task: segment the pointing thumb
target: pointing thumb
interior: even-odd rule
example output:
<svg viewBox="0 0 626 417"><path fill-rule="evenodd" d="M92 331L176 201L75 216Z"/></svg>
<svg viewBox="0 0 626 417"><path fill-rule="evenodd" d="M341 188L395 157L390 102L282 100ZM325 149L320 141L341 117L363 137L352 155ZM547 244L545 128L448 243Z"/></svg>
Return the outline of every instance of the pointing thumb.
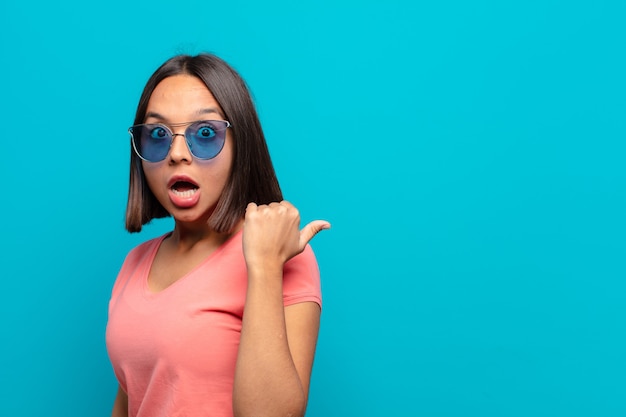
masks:
<svg viewBox="0 0 626 417"><path fill-rule="evenodd" d="M322 220L315 220L306 225L300 232L300 249L303 250L306 245L314 236L322 230L329 229L331 226L329 222Z"/></svg>

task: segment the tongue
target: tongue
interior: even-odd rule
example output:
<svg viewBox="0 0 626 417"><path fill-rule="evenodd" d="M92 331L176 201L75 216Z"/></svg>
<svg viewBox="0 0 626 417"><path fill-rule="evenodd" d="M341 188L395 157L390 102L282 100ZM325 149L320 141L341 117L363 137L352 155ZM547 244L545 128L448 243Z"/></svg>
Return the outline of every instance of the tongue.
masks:
<svg viewBox="0 0 626 417"><path fill-rule="evenodd" d="M192 190L198 188L195 185L187 182L176 182L173 186L172 188L177 191L182 192Z"/></svg>

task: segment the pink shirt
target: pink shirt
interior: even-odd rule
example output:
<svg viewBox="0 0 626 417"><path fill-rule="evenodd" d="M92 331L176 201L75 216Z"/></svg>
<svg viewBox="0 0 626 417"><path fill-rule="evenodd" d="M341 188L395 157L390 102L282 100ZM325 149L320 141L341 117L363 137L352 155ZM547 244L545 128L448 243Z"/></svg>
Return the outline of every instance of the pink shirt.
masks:
<svg viewBox="0 0 626 417"><path fill-rule="evenodd" d="M232 394L235 366L247 286L247 275L242 249L242 235L240 231L188 274L158 293L152 293L147 284L148 274L159 245L167 235L146 242L133 249L127 256L112 290L106 334L107 349L118 381L129 397L129 415L134 417L183 416L232 416ZM306 301L321 303L319 270L312 249L308 245L303 253L291 259L284 267L283 296L285 306Z"/></svg>

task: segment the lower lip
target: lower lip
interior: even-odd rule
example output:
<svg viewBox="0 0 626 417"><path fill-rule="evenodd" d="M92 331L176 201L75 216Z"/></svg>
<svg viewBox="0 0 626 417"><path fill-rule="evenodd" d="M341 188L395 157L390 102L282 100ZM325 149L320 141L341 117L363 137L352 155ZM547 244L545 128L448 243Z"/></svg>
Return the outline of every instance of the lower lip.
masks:
<svg viewBox="0 0 626 417"><path fill-rule="evenodd" d="M170 189L168 194L171 202L177 207L182 208L189 208L194 206L198 203L200 196L200 192L198 188L190 195L182 195L177 193Z"/></svg>

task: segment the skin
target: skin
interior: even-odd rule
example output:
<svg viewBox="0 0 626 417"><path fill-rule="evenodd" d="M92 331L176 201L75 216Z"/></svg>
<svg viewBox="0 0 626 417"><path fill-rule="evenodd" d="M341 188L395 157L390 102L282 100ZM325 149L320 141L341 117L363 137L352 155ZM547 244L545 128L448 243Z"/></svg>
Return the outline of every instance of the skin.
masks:
<svg viewBox="0 0 626 417"><path fill-rule="evenodd" d="M318 220L309 223L301 230L298 210L287 201L258 206L252 202L247 206L245 217L232 233L220 234L212 230L207 223L218 201L231 170L233 140L229 129L222 152L210 161L199 161L193 158L182 136L175 136L170 152L164 161L157 163L142 162L147 182L155 196L175 219L175 227L171 236L164 240L158 251L148 279L150 290L157 292L167 287L194 268L236 232L243 228L243 250L248 272L248 288L233 390L233 410L235 416L303 416L306 408L311 373L320 320L320 310L318 304L307 302L284 307L282 295L283 265L290 259L303 251L309 241L320 231L330 227L329 222ZM207 119L224 120L223 113L212 94L199 79L186 75L177 75L165 79L155 88L148 105L146 123L160 122L170 126L174 133L184 133L186 126L173 126L183 123ZM199 186L193 197L193 204L181 204L168 186L176 175L183 175ZM128 398L120 387L113 408L112 417L128 416Z"/></svg>

